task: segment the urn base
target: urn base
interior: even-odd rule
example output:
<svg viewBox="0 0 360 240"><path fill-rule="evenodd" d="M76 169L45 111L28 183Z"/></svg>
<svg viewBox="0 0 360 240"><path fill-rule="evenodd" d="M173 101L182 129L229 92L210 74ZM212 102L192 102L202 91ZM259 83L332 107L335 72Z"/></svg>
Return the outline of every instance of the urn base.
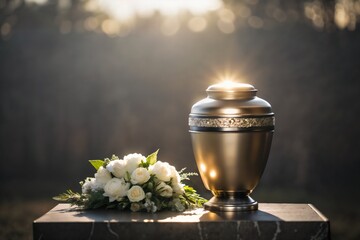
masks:
<svg viewBox="0 0 360 240"><path fill-rule="evenodd" d="M217 195L211 198L208 202L204 204L204 208L207 210L211 211L226 212L232 212L251 211L256 210L258 209L258 205L257 201L256 201L249 196L245 194L220 194L222 195Z"/></svg>

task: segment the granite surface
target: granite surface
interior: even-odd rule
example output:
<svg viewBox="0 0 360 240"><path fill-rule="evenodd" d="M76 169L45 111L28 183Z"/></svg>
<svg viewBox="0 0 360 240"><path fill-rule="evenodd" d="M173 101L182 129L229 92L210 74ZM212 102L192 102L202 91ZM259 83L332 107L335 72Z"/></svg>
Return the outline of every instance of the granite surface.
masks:
<svg viewBox="0 0 360 240"><path fill-rule="evenodd" d="M121 212L114 210L95 210L79 211L67 204L60 204L38 219L34 221L33 226L34 239L93 239L134 239L138 240L147 239L185 239L189 240L196 239L202 240L209 239L270 239L274 240L289 239L307 239L311 240L330 239L330 227L329 220L325 217L311 204L294 204L260 203L258 211L238 213L230 212L226 213L212 212L201 209L179 213L174 212L144 213Z"/></svg>

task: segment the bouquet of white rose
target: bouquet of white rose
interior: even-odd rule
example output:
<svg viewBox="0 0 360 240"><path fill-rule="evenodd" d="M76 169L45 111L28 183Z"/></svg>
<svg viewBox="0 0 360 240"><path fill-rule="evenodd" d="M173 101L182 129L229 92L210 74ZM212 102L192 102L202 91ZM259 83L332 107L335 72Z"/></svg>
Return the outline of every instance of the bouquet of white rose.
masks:
<svg viewBox="0 0 360 240"><path fill-rule="evenodd" d="M82 193L77 193L70 190L55 197L54 200L69 203L76 205L85 209L108 208L113 208L122 210L129 209L132 211L141 211L154 212L166 209L174 211L182 211L196 207L200 207L207 201L196 193L195 189L182 183L183 180L189 180L189 176L198 175L195 173L183 173L184 169L178 172L175 168L166 162L157 161L158 150L146 157L140 154L135 153L127 155L122 159L114 155L110 159L100 160L89 160L97 171L93 178L87 178L79 184L82 186Z"/></svg>

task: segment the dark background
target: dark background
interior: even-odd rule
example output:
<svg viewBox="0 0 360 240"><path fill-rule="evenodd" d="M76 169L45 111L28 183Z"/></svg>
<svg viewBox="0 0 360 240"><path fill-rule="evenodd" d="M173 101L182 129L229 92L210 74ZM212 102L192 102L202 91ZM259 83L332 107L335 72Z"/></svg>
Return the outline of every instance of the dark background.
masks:
<svg viewBox="0 0 360 240"><path fill-rule="evenodd" d="M179 169L186 167L190 171L197 171L192 152L187 120L192 104L204 97L207 86L220 81L219 75L226 73L236 74L239 81L251 83L259 90L258 96L270 102L276 115L276 128L272 148L267 167L260 183L252 195L258 202L295 202L312 203L330 219L333 239L356 239L360 237L359 194L360 101L360 28L342 28L329 21L320 26L303 16L306 1L279 6L285 11L293 10L299 17L278 22L264 19L265 25L261 28L250 27L242 18L236 17L236 30L231 34L221 33L210 16L206 30L200 33L189 32L184 22L176 35L164 36L157 25L163 17L159 14L149 19L139 20L128 35L112 37L100 32L78 31L61 32L57 22L58 12L52 3L41 6L21 4L13 11L6 10L10 1L1 1L5 4L0 6L0 25L11 22L11 33L3 32L0 47L0 239L31 239L31 222L56 204L51 197L69 188L80 191L78 182L95 173L86 160L107 158L114 153L120 156L133 152L148 154L160 148L159 158L174 165ZM270 2L244 1L246 5L261 16L263 7ZM77 21L85 14L72 8L62 18ZM194 177L192 183L206 198L210 196L202 184L201 179ZM320 6L334 8L336 1L330 1ZM229 9L236 9L236 2L227 2Z"/></svg>

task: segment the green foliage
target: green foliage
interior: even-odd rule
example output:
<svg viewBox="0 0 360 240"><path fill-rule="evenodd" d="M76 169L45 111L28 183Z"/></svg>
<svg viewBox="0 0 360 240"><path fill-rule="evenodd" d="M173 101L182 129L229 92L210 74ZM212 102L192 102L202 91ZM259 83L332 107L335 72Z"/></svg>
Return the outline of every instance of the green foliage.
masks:
<svg viewBox="0 0 360 240"><path fill-rule="evenodd" d="M55 200L60 202L69 203L72 205L76 205L84 208L85 209L95 209L103 207L112 208L112 207L117 207L117 203L113 206L115 204L109 203L109 199L107 197L103 196L104 191L94 191L88 194L82 194L75 192L71 190L67 190L66 192L52 198Z"/></svg>
<svg viewBox="0 0 360 240"><path fill-rule="evenodd" d="M179 171L178 172L179 176L180 175L186 170L186 166L185 168L183 168Z"/></svg>
<svg viewBox="0 0 360 240"><path fill-rule="evenodd" d="M126 181L130 181L131 177L130 173L127 171L126 170L126 174L125 177L124 177Z"/></svg>
<svg viewBox="0 0 360 240"><path fill-rule="evenodd" d="M159 151L159 149L157 150L151 154L147 156L145 161L146 162L142 161L139 166L145 168L147 168L148 169L150 165L154 165L157 161L157 155Z"/></svg>
<svg viewBox="0 0 360 240"><path fill-rule="evenodd" d="M198 174L194 172L190 172L186 173L183 172L187 169L186 168L182 168L179 172L178 170L179 176L180 174L181 181L186 180L190 180L190 178L188 177L193 176L198 176Z"/></svg>
<svg viewBox="0 0 360 240"><path fill-rule="evenodd" d="M89 161L93 167L97 170L102 166L104 165L104 161L102 160L89 160Z"/></svg>
<svg viewBox="0 0 360 240"><path fill-rule="evenodd" d="M195 189L189 186L185 185L184 188L185 194L184 192L183 196L186 200L190 207L201 207L205 202L206 204L207 200L199 195Z"/></svg>
<svg viewBox="0 0 360 240"><path fill-rule="evenodd" d="M150 175L150 179L145 183L140 186L144 189L145 192L155 193L155 189L157 185L155 181L155 175Z"/></svg>
<svg viewBox="0 0 360 240"><path fill-rule="evenodd" d="M147 163L148 161L149 165L154 165L156 163L157 159L157 155L159 151L159 150L158 148L155 152L147 156L146 161Z"/></svg>
<svg viewBox="0 0 360 240"><path fill-rule="evenodd" d="M108 197L103 196L104 191L95 191L88 194L87 195L87 200L84 204L84 208L89 209L95 209L103 207L106 207L107 205L111 206L111 202L110 204L109 201Z"/></svg>
<svg viewBox="0 0 360 240"><path fill-rule="evenodd" d="M57 196L53 197L53 199L60 202L69 203L72 205L76 205L83 206L85 201L86 201L86 197L69 189L64 193L60 194Z"/></svg>
<svg viewBox="0 0 360 240"><path fill-rule="evenodd" d="M190 178L188 177L193 176L198 176L198 174L194 172L184 173L181 171L179 172L181 181L186 180L190 180Z"/></svg>

